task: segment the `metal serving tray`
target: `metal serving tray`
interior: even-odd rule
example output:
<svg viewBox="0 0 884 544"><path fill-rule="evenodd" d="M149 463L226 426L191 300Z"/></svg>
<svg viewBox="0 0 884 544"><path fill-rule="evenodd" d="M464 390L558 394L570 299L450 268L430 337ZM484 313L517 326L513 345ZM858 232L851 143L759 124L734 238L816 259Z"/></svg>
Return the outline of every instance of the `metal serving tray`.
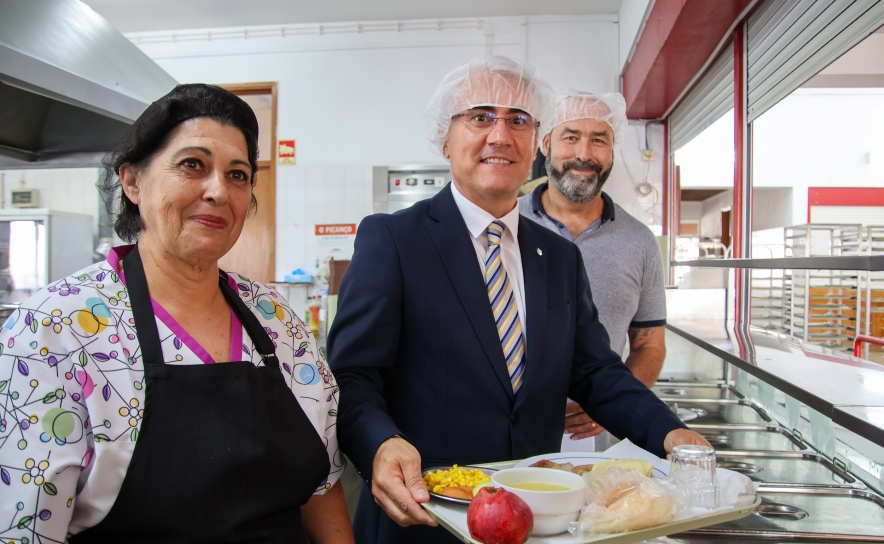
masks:
<svg viewBox="0 0 884 544"><path fill-rule="evenodd" d="M765 451L786 451L807 450L807 446L793 436L787 431L777 425L721 425L699 424L693 422L688 422L689 428L703 435L716 450Z"/></svg>
<svg viewBox="0 0 884 544"><path fill-rule="evenodd" d="M800 487L815 486L865 488L864 484L819 454L807 452L720 451L717 456L719 467L729 469L744 474L754 481L761 482L767 486L777 486Z"/></svg>
<svg viewBox="0 0 884 544"><path fill-rule="evenodd" d="M699 424L724 425L731 424L745 424L766 425L774 420L761 408L748 400L738 399L685 399L677 400L663 399L671 408L676 405L680 409L688 410L697 414L697 418L686 421L689 426Z"/></svg>
<svg viewBox="0 0 884 544"><path fill-rule="evenodd" d="M717 537L737 541L758 540L820 542L884 542L884 498L867 490L836 488L777 488L762 486L758 491L762 501L753 514L743 519L691 531L677 536Z"/></svg>
<svg viewBox="0 0 884 544"><path fill-rule="evenodd" d="M673 401L680 402L685 399L704 399L737 400L744 398L732 386L722 383L714 384L687 382L658 382L652 387L652 391L660 398L665 401Z"/></svg>

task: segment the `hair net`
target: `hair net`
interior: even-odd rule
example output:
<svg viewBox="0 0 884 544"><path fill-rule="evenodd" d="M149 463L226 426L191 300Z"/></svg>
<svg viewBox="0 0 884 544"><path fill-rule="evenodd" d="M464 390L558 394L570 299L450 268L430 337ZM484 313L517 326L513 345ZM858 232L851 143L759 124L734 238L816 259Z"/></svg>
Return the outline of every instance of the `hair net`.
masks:
<svg viewBox="0 0 884 544"><path fill-rule="evenodd" d="M559 125L566 122L581 119L594 119L608 123L612 127L615 145L619 145L622 141L623 135L627 125L625 98L619 93L614 92L597 95L587 92L568 89L559 93L558 101L550 131Z"/></svg>
<svg viewBox="0 0 884 544"><path fill-rule="evenodd" d="M429 140L434 151L440 155L447 137L452 115L479 106L491 106L521 109L541 123L537 133L538 137L548 132L554 104L554 92L550 85L538 75L535 69L526 63L501 56L492 56L476 59L452 71L444 77L425 109Z"/></svg>

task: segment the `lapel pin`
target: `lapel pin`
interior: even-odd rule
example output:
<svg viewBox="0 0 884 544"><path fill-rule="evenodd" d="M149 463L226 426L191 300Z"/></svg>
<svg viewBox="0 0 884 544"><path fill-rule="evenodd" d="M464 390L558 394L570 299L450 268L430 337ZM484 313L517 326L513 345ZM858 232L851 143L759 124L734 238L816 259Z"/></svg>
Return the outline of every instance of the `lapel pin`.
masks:
<svg viewBox="0 0 884 544"><path fill-rule="evenodd" d="M537 248L537 254L541 256L542 256L543 253L541 249L539 248Z"/></svg>

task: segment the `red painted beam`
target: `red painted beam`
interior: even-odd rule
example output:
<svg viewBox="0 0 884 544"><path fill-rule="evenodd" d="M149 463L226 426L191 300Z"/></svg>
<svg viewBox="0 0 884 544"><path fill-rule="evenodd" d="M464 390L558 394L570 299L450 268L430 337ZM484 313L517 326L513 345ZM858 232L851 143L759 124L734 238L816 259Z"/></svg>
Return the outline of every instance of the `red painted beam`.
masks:
<svg viewBox="0 0 884 544"><path fill-rule="evenodd" d="M861 188L843 187L839 188L823 187L810 187L808 190L808 205L812 206L816 205L821 206L884 206L884 189L880 188Z"/></svg>
<svg viewBox="0 0 884 544"><path fill-rule="evenodd" d="M632 119L660 119L679 97L715 50L718 45L752 0L655 0L647 22L639 38L632 58L623 70L623 91L627 104L627 116Z"/></svg>
<svg viewBox="0 0 884 544"><path fill-rule="evenodd" d="M745 155L747 151L745 147L746 113L745 109L746 99L744 46L745 36L742 24L733 33L734 51L734 153L735 158L732 215L732 258L751 257L744 253L744 234L752 231L745 226L747 195L744 194L744 177Z"/></svg>
<svg viewBox="0 0 884 544"><path fill-rule="evenodd" d="M731 254L732 258L752 257L748 249L751 233L751 216L747 211L747 203L751 203L751 189L745 185L746 147L746 103L745 24L741 24L733 31L734 57L734 174L733 200L731 218L732 231ZM735 303L734 321L738 325L749 325L751 321L751 300L745 290L751 290L750 282L745 280L751 279L751 270L734 269Z"/></svg>
<svg viewBox="0 0 884 544"><path fill-rule="evenodd" d="M669 119L663 121L663 160L662 199L662 235L670 234L670 230L669 213L669 197L670 189L669 185L672 172L672 157L669 152ZM669 259L674 260L674 255L671 254Z"/></svg>

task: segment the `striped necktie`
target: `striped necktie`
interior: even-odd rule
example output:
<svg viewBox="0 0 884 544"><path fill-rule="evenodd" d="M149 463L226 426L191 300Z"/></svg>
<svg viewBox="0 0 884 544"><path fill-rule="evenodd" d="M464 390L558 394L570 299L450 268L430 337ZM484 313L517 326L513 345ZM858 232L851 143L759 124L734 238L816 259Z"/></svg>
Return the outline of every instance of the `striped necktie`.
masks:
<svg viewBox="0 0 884 544"><path fill-rule="evenodd" d="M487 290L514 393L521 387L525 364L523 332L519 317L513 289L502 261L501 252L501 238L506 226L499 220L491 223L487 229L487 247L485 261L485 278Z"/></svg>

